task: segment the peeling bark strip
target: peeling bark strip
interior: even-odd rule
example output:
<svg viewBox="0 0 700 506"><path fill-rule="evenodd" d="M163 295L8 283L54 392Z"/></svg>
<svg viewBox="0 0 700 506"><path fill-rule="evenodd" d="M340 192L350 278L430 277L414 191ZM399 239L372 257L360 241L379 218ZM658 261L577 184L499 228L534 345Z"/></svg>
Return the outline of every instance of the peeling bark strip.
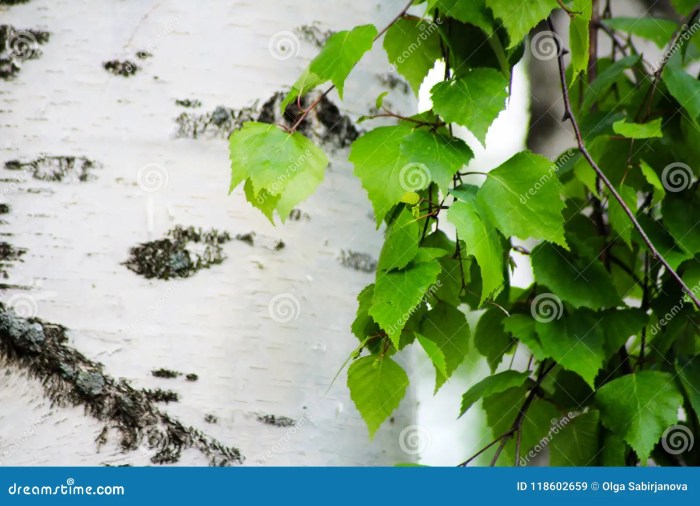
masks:
<svg viewBox="0 0 700 506"><path fill-rule="evenodd" d="M149 279L154 278L166 280L179 277L184 278L194 275L197 271L222 262L225 258L221 245L231 239L230 235L226 232L219 232L213 229L207 232L193 227L185 228L178 226L168 232L166 238L141 244L130 250L131 257L123 264L132 271Z"/></svg>
<svg viewBox="0 0 700 506"><path fill-rule="evenodd" d="M225 466L242 463L244 459L238 449L226 446L192 427L186 427L155 406L152 391L133 388L125 379L116 380L102 372L102 364L91 361L67 344L66 329L59 325L44 322L36 318L21 318L0 302L0 357L27 370L41 381L47 396L56 405L68 405L83 406L90 415L105 423L102 433L98 439L98 444L106 443L109 430L116 429L121 435L121 446L126 451L135 450L144 442L154 453L150 461L155 464L166 464L178 462L184 449L197 449L208 458L211 466Z"/></svg>
<svg viewBox="0 0 700 506"><path fill-rule="evenodd" d="M0 78L7 80L11 79L20 71L22 63L27 60L39 58L38 57L42 55L38 45L47 43L50 37L49 32L37 30L19 30L12 26L8 25L0 25ZM3 3L12 5L12 2L5 0L0 3Z"/></svg>
<svg viewBox="0 0 700 506"><path fill-rule="evenodd" d="M43 181L62 182L85 182L95 179L91 172L98 166L95 162L84 157L64 156L43 156L27 163L16 160L12 160L5 163L5 169L16 171L23 171L29 174L35 179Z"/></svg>
<svg viewBox="0 0 700 506"><path fill-rule="evenodd" d="M282 92L277 92L260 107L257 102L250 106L236 110L220 106L216 107L212 112L201 114L183 112L176 119L178 126L177 137L196 138L202 136L228 138L232 132L240 128L244 122L251 121L280 124L290 128L302 116L303 112L313 101L307 95L300 98L301 109L297 103L291 104L280 114L280 105L286 95ZM348 146L360 135L348 116L342 114L337 106L324 95L313 112L304 119L297 129L306 135L326 144L341 148ZM194 107L202 105L199 100L176 102L183 107Z"/></svg>

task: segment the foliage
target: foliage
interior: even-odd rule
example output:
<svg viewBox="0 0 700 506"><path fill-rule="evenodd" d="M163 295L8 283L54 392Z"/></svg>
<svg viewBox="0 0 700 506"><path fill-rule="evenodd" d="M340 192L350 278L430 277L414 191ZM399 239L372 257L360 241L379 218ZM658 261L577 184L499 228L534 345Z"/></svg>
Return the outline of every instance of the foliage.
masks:
<svg viewBox="0 0 700 506"><path fill-rule="evenodd" d="M674 0L677 17L669 19L615 17L591 0L534 0L515 4L509 0L415 0L383 31L367 24L333 35L286 95L282 108L330 81L342 97L345 80L374 42L381 40L393 70L402 75L416 94L436 62L445 66L444 78L430 89L431 108L409 118L377 102L378 112L364 120L384 119L353 142L348 155L371 203L378 227L386 224L386 238L377 266L376 281L359 294L357 316L351 328L361 344L348 370L349 392L373 435L399 404L410 381L394 355L410 345L423 351L436 367L436 392L455 372L473 347L488 360L492 374L473 385L455 405L456 416L481 403L495 439L477 455L489 450L493 464L523 464L536 445L551 438L551 463L558 465L672 464L700 464L700 449L676 452L665 436L670 428L681 428L697 436L700 412L700 247L698 170L700 166L700 81L686 69L700 57L700 9L694 1ZM474 155L469 145L453 135L453 125L465 126L482 145L493 122L507 105L514 66L525 56L555 59L559 70L550 77L562 90L565 118L573 126L572 146L554 161L526 150L486 172L466 171ZM296 128L319 101L315 99L292 128L250 122L231 135L232 189L244 182L246 198L272 220L276 211L282 220L321 183L328 159ZM512 285L514 254L528 255L535 281L523 290ZM549 16L559 8L570 17L569 53ZM611 39L611 54L599 54L589 35ZM639 54L639 38L651 42L665 51ZM482 311L478 326L471 332L465 315L472 311ZM547 19L550 29L530 37L530 31ZM443 231L445 219L455 228L452 235ZM542 36L553 51L542 53ZM530 361L512 360L516 351Z"/></svg>

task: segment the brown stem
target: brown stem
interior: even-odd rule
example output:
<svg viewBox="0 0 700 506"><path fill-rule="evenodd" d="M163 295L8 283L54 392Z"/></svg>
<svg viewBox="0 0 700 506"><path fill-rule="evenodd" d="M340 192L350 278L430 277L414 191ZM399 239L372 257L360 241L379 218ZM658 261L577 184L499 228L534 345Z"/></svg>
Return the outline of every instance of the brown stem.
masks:
<svg viewBox="0 0 700 506"><path fill-rule="evenodd" d="M303 122L306 117L320 102L326 96L336 87L332 85L322 93L301 115L295 123L290 129L291 133L295 132L299 125ZM395 23L405 15L413 3L413 0L410 0L401 11L377 34L373 40L375 42Z"/></svg>
<svg viewBox="0 0 700 506"><path fill-rule="evenodd" d="M634 213L627 205L614 186L597 164L588 151L585 146L579 125L575 118L572 109L566 81L565 65L563 58L563 51L560 50L558 54L559 73L565 109L564 120L568 119L571 123L574 131L579 149L588 163L596 173L598 177L605 185L627 215L635 228L651 252L653 257L659 260L669 273L681 287L686 294L691 298L696 306L700 309L700 301L681 278L670 265L663 255L657 250L636 218ZM554 35L557 32L550 17L548 21L550 29ZM560 43L557 37L552 36L554 42L558 47ZM700 11L699 7L696 11Z"/></svg>

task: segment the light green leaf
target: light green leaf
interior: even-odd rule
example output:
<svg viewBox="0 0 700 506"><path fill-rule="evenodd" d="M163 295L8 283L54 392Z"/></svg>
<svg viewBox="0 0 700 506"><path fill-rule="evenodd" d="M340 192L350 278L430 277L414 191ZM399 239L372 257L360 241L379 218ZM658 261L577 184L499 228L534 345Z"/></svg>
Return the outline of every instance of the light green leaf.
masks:
<svg viewBox="0 0 700 506"><path fill-rule="evenodd" d="M613 130L614 132L627 138L636 139L660 138L664 135L661 130L662 118L659 118L650 122L642 124L636 123L628 123L624 120L617 121L613 125Z"/></svg>
<svg viewBox="0 0 700 506"><path fill-rule="evenodd" d="M638 63L641 57L638 55L632 55L617 61L601 72L595 80L585 89L583 101L581 108L582 111L588 112L596 101L602 99L604 95L611 87L615 82L624 77L624 72Z"/></svg>
<svg viewBox="0 0 700 506"><path fill-rule="evenodd" d="M427 4L427 12L432 13L433 10L437 8L441 17L447 16L462 22L471 24L479 28L488 35L491 35L493 31L493 17L486 7L485 0L472 0L468 1L460 0L428 0Z"/></svg>
<svg viewBox="0 0 700 506"><path fill-rule="evenodd" d="M487 421L494 437L499 437L511 428L525 400L529 388L523 387L515 387L503 392L492 395L483 401L483 408L487 415ZM521 449L520 454L521 458L520 465L527 465L528 451L539 443L550 432L553 420L558 420L559 413L556 407L549 402L536 397L531 403L523 422L521 430ZM510 438L503 451L498 461L499 465L513 466L515 455L515 438Z"/></svg>
<svg viewBox="0 0 700 506"><path fill-rule="evenodd" d="M663 80L671 94L688 113L691 120L695 123L700 115L700 82L681 68L670 66L666 66L663 72Z"/></svg>
<svg viewBox="0 0 700 506"><path fill-rule="evenodd" d="M355 26L351 31L340 31L330 36L319 53L312 61L294 85L281 104L281 110L285 110L286 106L291 103L299 96L307 93L320 84L331 81L336 87L342 100L344 83L351 71L365 53L371 49L374 40L378 33L376 28L372 25Z"/></svg>
<svg viewBox="0 0 700 506"><path fill-rule="evenodd" d="M457 201L450 208L448 212L448 220L455 225L460 238L466 244L466 254L474 256L481 270L482 285L481 304L490 297L495 298L502 290L504 285L503 264L504 253L502 243L499 235L491 223L484 219L475 197L465 201Z"/></svg>
<svg viewBox="0 0 700 506"><path fill-rule="evenodd" d="M596 394L596 401L600 408L602 423L613 432L621 436L635 451L641 462L645 462L665 430L678 421L678 411L682 404L682 397L675 385L673 377L668 373L656 371L641 371L618 378L602 386Z"/></svg>
<svg viewBox="0 0 700 506"><path fill-rule="evenodd" d="M597 314L604 320L599 324L605 336L604 350L606 359L610 357L620 349L627 342L630 337L640 335L643 327L647 322L648 318L643 311L637 308L629 308L625 309L607 310Z"/></svg>
<svg viewBox="0 0 700 506"><path fill-rule="evenodd" d="M430 359L434 366L438 375L444 377L448 377L446 359L444 354L438 345L434 342L418 333L416 335L418 341Z"/></svg>
<svg viewBox="0 0 700 506"><path fill-rule="evenodd" d="M663 216L663 222L667 229L680 246L693 255L700 252L700 235L698 227L698 216L700 216L700 194L696 195L694 194L684 195L680 194L672 198L666 198L662 206Z"/></svg>
<svg viewBox="0 0 700 506"><path fill-rule="evenodd" d="M550 466L596 466L600 446L599 439L601 429L599 420L600 416L599 412L594 410L583 414L568 416L563 419L567 423L563 427L559 427L565 422L561 421L557 426L557 432L553 433L549 447L550 451Z"/></svg>
<svg viewBox="0 0 700 506"><path fill-rule="evenodd" d="M499 308L489 308L479 319L475 331L474 342L475 346L481 355L486 357L487 361L492 372L494 372L500 363L504 355L512 350L514 342L503 327L503 321L506 316Z"/></svg>
<svg viewBox="0 0 700 506"><path fill-rule="evenodd" d="M537 322L536 327L539 338L545 353L554 359L564 368L581 376L591 388L595 390L595 379L605 360L603 330L600 324L601 318L593 316L591 312L585 310L548 322Z"/></svg>
<svg viewBox="0 0 700 506"><path fill-rule="evenodd" d="M234 132L230 138L230 155L232 170L231 191L243 181L249 180L250 184L245 189L248 200L264 212L272 222L272 208L276 209L284 222L292 209L300 202L312 194L323 179L328 160L325 154L310 140L297 132L290 135L275 125L255 122L246 122L241 129Z"/></svg>
<svg viewBox="0 0 700 506"><path fill-rule="evenodd" d="M431 180L436 183L444 195L448 193L454 175L473 158L473 153L466 143L460 139L436 132L424 130L416 130L403 139L401 146L402 155L411 163L427 167L427 171Z"/></svg>
<svg viewBox="0 0 700 506"><path fill-rule="evenodd" d="M561 197L563 188L556 175L556 169L547 158L527 152L520 152L497 168L489 172L487 179L477 194L477 200L486 217L507 237L514 236L524 240L530 238L547 240L568 249L564 234L564 219L562 214L565 204Z"/></svg>
<svg viewBox="0 0 700 506"><path fill-rule="evenodd" d="M401 202L406 192L419 190L426 187L429 183L428 167L415 164L411 164L401 151L401 145L405 137L411 133L411 127L403 125L380 127L371 130L353 142L349 156L349 160L355 165L354 173L361 181L373 206L378 228L385 216L394 205Z"/></svg>
<svg viewBox="0 0 700 506"><path fill-rule="evenodd" d="M576 258L570 254L549 244L543 243L538 246L532 251L531 260L534 274L539 283L545 285L558 297L576 307L585 307L593 309L598 309L618 306L621 302L610 276L605 269L598 261L590 262L586 260Z"/></svg>
<svg viewBox="0 0 700 506"><path fill-rule="evenodd" d="M547 18L550 13L559 6L556 0L531 0L527 2L508 0L486 0L486 4L493 12L495 17L501 20L510 37L510 42L508 50L518 45L538 23Z"/></svg>
<svg viewBox="0 0 700 506"><path fill-rule="evenodd" d="M404 396L409 383L406 373L398 364L388 357L365 356L353 362L349 367L347 383L353 401L368 426L370 436L372 439L381 425L399 405Z"/></svg>
<svg viewBox="0 0 700 506"><path fill-rule="evenodd" d="M469 349L470 330L464 313L452 305L439 301L434 308L425 315L420 328L420 334L435 343L445 357L446 367L444 376L438 369L436 376L436 392L451 376L457 368L464 360Z"/></svg>
<svg viewBox="0 0 700 506"><path fill-rule="evenodd" d="M441 58L440 38L437 26L422 19L410 17L405 17L399 19L390 27L385 36L383 45L391 64L408 82L417 96L423 81L437 60Z"/></svg>
<svg viewBox="0 0 700 506"><path fill-rule="evenodd" d="M369 315L368 311L372 304L372 300L374 295L374 284L370 284L363 289L357 297L358 303L358 308L355 319L352 324L351 329L354 335L363 343L367 337L375 334L378 327Z"/></svg>
<svg viewBox="0 0 700 506"><path fill-rule="evenodd" d="M589 26L592 15L592 0L574 0L571 6L571 10L575 12L574 16L570 23L570 40L572 80L575 80L581 72L587 72L589 57Z"/></svg>
<svg viewBox="0 0 700 506"><path fill-rule="evenodd" d="M401 332L408 320L423 300L430 287L434 284L441 270L440 264L436 261L426 263L410 264L406 269L395 271L378 271L376 280L372 305L367 312L387 334L398 350Z"/></svg>
<svg viewBox="0 0 700 506"><path fill-rule="evenodd" d="M671 0L672 4L679 14L688 16L697 5L697 0Z"/></svg>
<svg viewBox="0 0 700 506"><path fill-rule="evenodd" d="M609 199L609 220L612 228L627 245L631 249L631 242L633 227L631 220L617 200L611 195ZM627 185L623 184L617 189L623 200L630 209L636 214L637 208L637 195L635 189Z"/></svg>
<svg viewBox="0 0 700 506"><path fill-rule="evenodd" d="M522 314L514 314L502 320L504 329L523 344L526 345L536 360L541 361L549 357L543 349L536 331L536 321L532 318Z"/></svg>
<svg viewBox="0 0 700 506"><path fill-rule="evenodd" d="M490 68L477 68L457 78L440 82L433 87L431 91L434 110L446 123L456 123L468 128L480 142L484 144L489 127L505 107L507 96L508 81L500 72Z"/></svg>
<svg viewBox="0 0 700 506"><path fill-rule="evenodd" d="M619 17L610 19L603 19L602 22L611 29L627 33L653 42L657 45L659 49L662 49L670 42L679 26L677 23L671 20L652 17Z"/></svg>
<svg viewBox="0 0 700 506"><path fill-rule="evenodd" d="M651 166L641 159L640 164L641 171L646 180L653 188L653 197L652 206L654 206L662 201L666 195L665 189L658 175Z"/></svg>
<svg viewBox="0 0 700 506"><path fill-rule="evenodd" d="M503 392L514 387L520 387L526 382L530 375L530 371L520 372L511 370L508 370L489 376L470 387L468 391L463 395L461 407L460 416L467 412L472 405L482 399L486 399L492 395Z"/></svg>
<svg viewBox="0 0 700 506"><path fill-rule="evenodd" d="M388 227L386 238L378 262L377 268L383 270L400 269L405 267L415 256L418 251L420 236L420 226L417 220L413 216L409 208L403 208L389 228Z"/></svg>
<svg viewBox="0 0 700 506"><path fill-rule="evenodd" d="M688 360L679 359L675 367L687 397L693 409L698 417L700 417L700 355L696 355Z"/></svg>

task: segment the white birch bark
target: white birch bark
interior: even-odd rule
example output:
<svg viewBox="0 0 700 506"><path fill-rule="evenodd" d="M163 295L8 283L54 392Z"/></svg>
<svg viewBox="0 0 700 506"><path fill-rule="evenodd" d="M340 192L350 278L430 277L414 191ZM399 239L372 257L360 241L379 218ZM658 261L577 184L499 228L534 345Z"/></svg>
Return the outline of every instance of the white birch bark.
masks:
<svg viewBox="0 0 700 506"><path fill-rule="evenodd" d="M399 432L414 421L415 401L411 392L372 442L346 391L344 372L326 394L331 380L357 342L349 331L356 307L355 296L373 277L340 265L338 257L342 249L378 255L381 238L369 216L370 205L343 152L336 152L318 193L299 207L310 216L275 228L245 202L241 187L228 197L229 167L227 142L220 138L176 139L174 118L184 110L175 105L175 99L197 98L203 102L200 113L220 106L243 108L291 84L317 49L301 37L299 56L284 60L274 59L267 44L275 34L320 20L322 29L341 29L368 22L382 26L401 9L403 1L283 1L99 0L33 0L24 5L0 8L0 22L22 29L39 28L52 33L40 59L26 61L13 81L0 81L0 162L16 159L29 162L43 154L85 156L101 164L91 182L44 182L15 171L2 170L3 201L12 207L0 229L13 246L27 249L22 259L9 267L2 301L68 328L69 345L103 366L110 377L128 379L135 387L172 389L180 395L180 402L158 406L185 425L197 428L226 445L239 448L248 465L389 465L414 459L400 449ZM152 451L145 447L124 453L113 433L99 450L95 441L105 426L78 407L52 406L39 381L9 359L3 357L0 388L0 462L4 465L60 465L149 464ZM168 281L144 279L122 265L134 245L161 237L175 225L215 228L235 234L256 231L255 246L236 240L224 244L226 260L189 278ZM388 72L384 55L374 50L348 82L343 109L355 117L367 111L383 88L377 76ZM272 297L290 293L298 303L298 317L284 324L272 320L267 307ZM112 59L131 59L143 69L128 79L108 73L101 64ZM136 179L151 169L162 170L159 191L146 192ZM154 378L150 372L161 367L198 375L198 381ZM284 416L299 420L296 427L281 428L259 422L259 415ZM178 464L205 465L208 461L196 450L187 450ZM395 90L389 98L398 108L413 109L414 99ZM143 62L133 56L142 49L154 54ZM278 252L272 247L279 238L287 246ZM216 423L204 422L205 415L214 415Z"/></svg>

